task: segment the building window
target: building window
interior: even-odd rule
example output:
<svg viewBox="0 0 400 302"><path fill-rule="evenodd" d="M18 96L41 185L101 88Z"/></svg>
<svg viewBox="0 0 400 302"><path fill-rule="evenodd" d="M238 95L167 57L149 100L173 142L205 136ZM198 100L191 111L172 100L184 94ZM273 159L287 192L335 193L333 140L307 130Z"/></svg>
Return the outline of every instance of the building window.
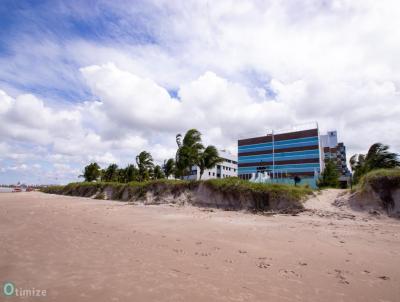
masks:
<svg viewBox="0 0 400 302"><path fill-rule="evenodd" d="M211 172L208 172L209 177L211 174Z"/></svg>

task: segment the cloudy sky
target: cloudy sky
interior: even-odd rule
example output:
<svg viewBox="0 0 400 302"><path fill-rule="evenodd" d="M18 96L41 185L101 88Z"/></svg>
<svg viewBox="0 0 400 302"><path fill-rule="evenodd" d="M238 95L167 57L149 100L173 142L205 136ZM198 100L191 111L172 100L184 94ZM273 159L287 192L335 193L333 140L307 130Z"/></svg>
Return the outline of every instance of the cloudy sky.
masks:
<svg viewBox="0 0 400 302"><path fill-rule="evenodd" d="M142 1L56 1L27 1L1 0L0 5L0 183L26 182L31 183L61 183L76 180L85 164L95 160L103 166L113 162L123 166L132 161L140 150L149 150L158 162L175 154L175 134L197 127L203 134L205 142L236 152L237 137L261 135L271 128L278 128L318 120L321 132L337 128L340 140L347 145L348 153L365 152L372 143L379 141L390 145L393 151L400 152L400 3L396 0L294 0Z"/></svg>

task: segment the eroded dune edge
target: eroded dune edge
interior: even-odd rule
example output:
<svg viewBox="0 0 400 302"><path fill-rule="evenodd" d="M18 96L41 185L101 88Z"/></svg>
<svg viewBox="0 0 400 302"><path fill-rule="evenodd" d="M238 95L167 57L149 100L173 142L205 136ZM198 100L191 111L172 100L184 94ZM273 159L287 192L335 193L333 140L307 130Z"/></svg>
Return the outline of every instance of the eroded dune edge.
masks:
<svg viewBox="0 0 400 302"><path fill-rule="evenodd" d="M197 206L237 210L291 212L295 213L304 210L303 202L308 196L313 194L311 189L304 187L298 187L276 184L254 184L236 179L225 179L217 180L212 180L191 182L187 181L164 180L152 181L142 183L134 182L125 184L117 183L72 183L65 186L54 186L43 189L45 193L59 194L73 196L88 197L99 199L117 200L135 202L147 204L189 204Z"/></svg>
<svg viewBox="0 0 400 302"><path fill-rule="evenodd" d="M133 203L152 204L174 204L183 205L188 204L203 207L221 208L231 210L270 211L280 213L296 213L309 210L304 204L305 201L319 194L319 191L313 191L309 188L277 184L255 184L232 178L233 179L218 179L203 181L158 180L140 183L134 182L124 184L120 183L94 182L71 183L65 186L51 186L42 190L47 193L112 200L128 201ZM366 211L373 214L386 214L393 217L400 217L400 175L394 173L390 174L377 171L367 175L358 188L352 191L343 190L339 196L329 201L336 207L345 207L350 210L361 211Z"/></svg>

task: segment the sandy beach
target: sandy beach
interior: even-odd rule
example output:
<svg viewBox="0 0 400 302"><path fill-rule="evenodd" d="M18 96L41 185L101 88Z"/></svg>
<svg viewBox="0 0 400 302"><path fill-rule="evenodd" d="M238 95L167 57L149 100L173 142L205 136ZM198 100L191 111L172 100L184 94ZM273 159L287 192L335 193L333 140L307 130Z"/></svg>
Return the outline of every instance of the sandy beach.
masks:
<svg viewBox="0 0 400 302"><path fill-rule="evenodd" d="M296 215L258 215L240 212L204 209L187 206L141 206L118 202L52 195L37 192L0 193L0 282L11 281L17 288L46 290L46 297L7 297L8 301L230 301L400 301L400 221L357 212L353 213L331 206L330 201L338 191L333 191L309 202L310 211Z"/></svg>

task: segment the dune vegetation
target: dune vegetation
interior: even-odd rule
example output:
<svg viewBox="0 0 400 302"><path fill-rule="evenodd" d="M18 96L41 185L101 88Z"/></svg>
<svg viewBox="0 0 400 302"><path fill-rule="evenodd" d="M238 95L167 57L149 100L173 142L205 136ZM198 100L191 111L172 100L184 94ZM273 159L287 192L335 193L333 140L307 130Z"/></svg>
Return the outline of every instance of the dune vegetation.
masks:
<svg viewBox="0 0 400 302"><path fill-rule="evenodd" d="M43 192L47 193L86 197L101 199L117 200L135 202L141 202L145 204L159 204L166 203L189 204L201 206L240 210L269 210L286 212L292 209L303 210L302 201L307 195L312 194L312 190L307 187L286 185L282 184L260 184L252 183L236 178L227 178L225 179L214 179L202 181L170 180L165 179L140 182L119 183L115 182L85 182L71 183L65 186L51 186L43 188Z"/></svg>
<svg viewBox="0 0 400 302"><path fill-rule="evenodd" d="M364 196L364 199L373 199L378 200L379 204L386 210L389 215L394 216L400 216L400 168L395 168L391 169L379 169L371 171L362 176L356 190L360 196Z"/></svg>

